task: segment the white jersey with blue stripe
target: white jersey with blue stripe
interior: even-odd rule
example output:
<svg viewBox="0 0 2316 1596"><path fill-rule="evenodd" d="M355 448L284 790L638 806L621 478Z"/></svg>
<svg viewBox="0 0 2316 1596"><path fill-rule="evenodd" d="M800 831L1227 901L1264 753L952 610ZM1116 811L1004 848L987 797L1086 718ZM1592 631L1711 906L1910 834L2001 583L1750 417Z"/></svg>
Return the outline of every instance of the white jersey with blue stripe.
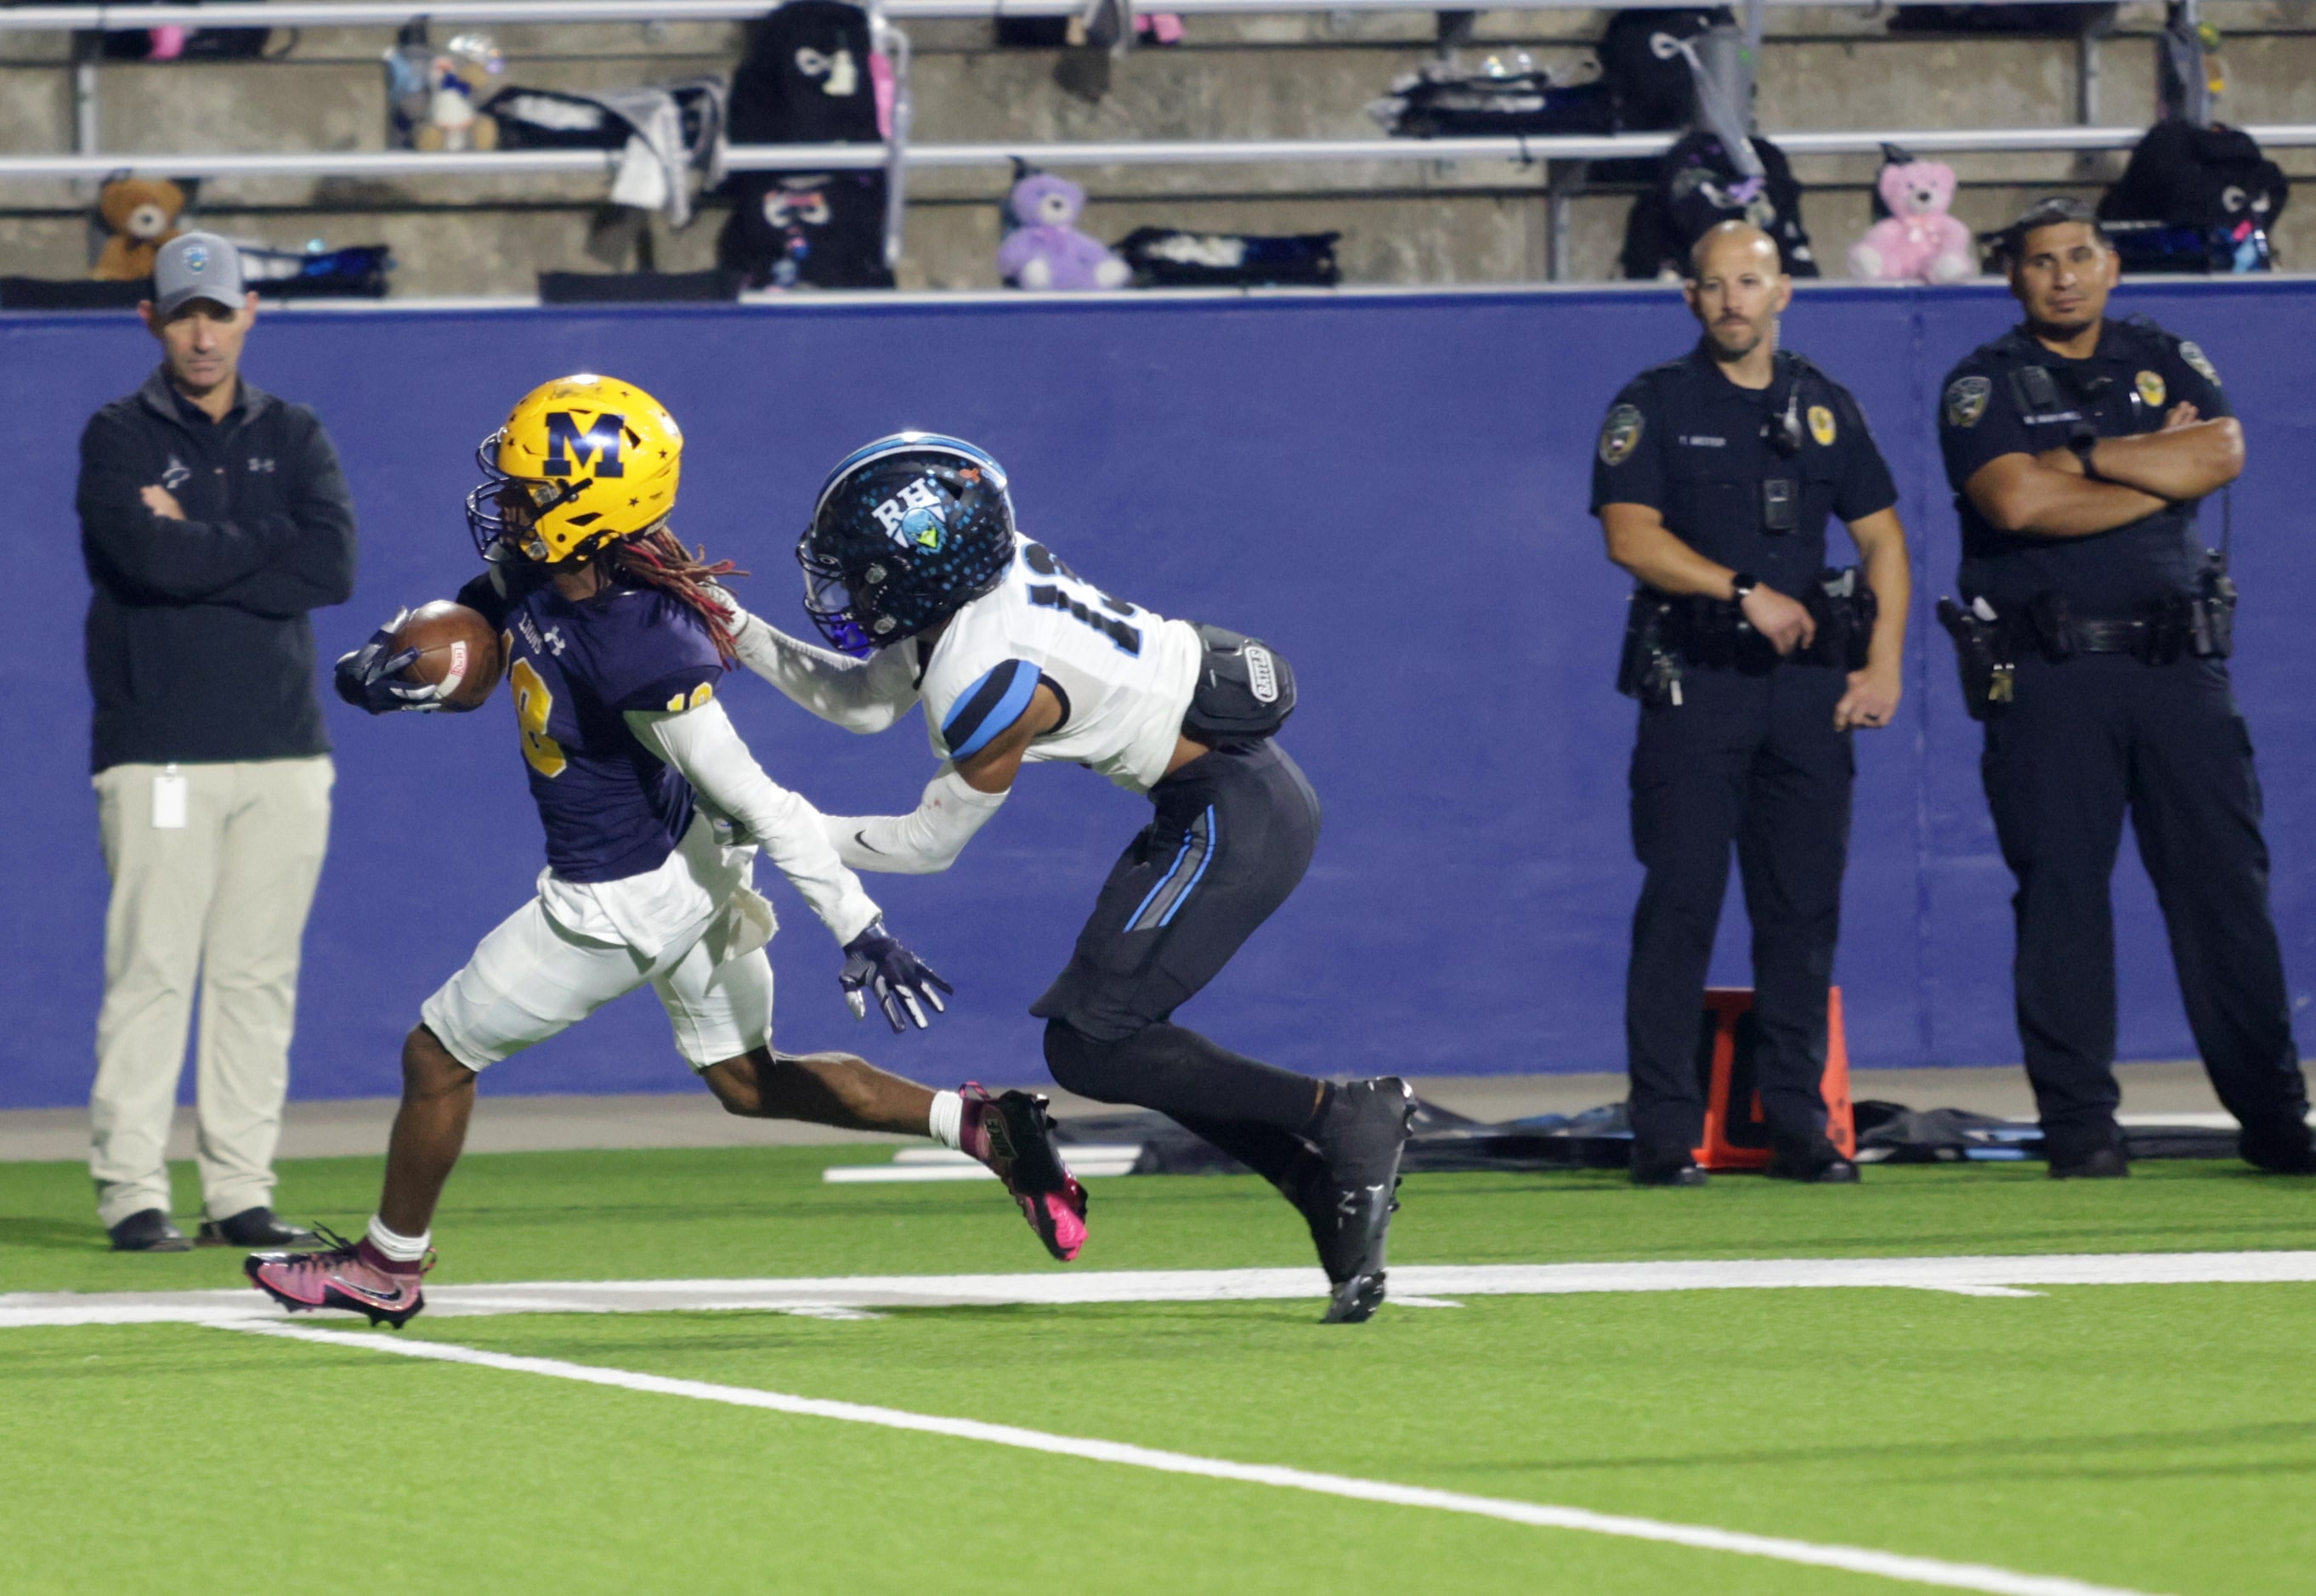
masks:
<svg viewBox="0 0 2316 1596"><path fill-rule="evenodd" d="M931 650L918 687L935 751L944 759L963 760L980 751L1024 715L1040 682L1052 690L1064 712L1058 727L1031 743L1027 760L1080 762L1133 791L1145 792L1164 776L1197 682L1203 646L1195 629L1102 593L1081 578L1043 546L1018 534L1015 561L1000 586L958 611Z"/></svg>

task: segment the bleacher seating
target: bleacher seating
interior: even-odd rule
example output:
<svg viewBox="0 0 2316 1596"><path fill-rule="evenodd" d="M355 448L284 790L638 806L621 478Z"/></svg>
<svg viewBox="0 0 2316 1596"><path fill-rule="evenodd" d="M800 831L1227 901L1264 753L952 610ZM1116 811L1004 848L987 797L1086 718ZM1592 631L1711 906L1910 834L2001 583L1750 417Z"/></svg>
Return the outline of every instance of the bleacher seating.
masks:
<svg viewBox="0 0 2316 1596"><path fill-rule="evenodd" d="M1372 138L1364 104L1435 49L1430 12L1346 12L1192 17L1182 46L1139 50L1110 65L1108 89L1094 99L1053 49L996 48L987 20L912 20L916 139L929 143ZM1500 159L1450 163L1182 164L1078 170L1093 201L1082 226L1108 239L1148 224L1275 234L1338 229L1346 283L1426 284L1541 280L1554 273L1544 168ZM277 30L265 60L103 63L76 72L70 34L9 30L0 13L0 149L21 155L76 148L76 78L94 87L90 147L98 151L377 149L385 144L381 53L393 34L381 27ZM218 178L204 186L200 210L209 226L294 247L311 238L393 245L397 297L528 293L537 271L624 269L638 263L633 231L601 227L601 176L507 174L489 177ZM2078 44L2065 39L1891 33L1885 11L1784 6L1770 12L1757 110L1763 130L2062 126L2078 120ZM739 49L737 23L682 22L494 26L522 83L567 89L630 85L730 67ZM2240 124L2305 120L2316 111L2316 16L2284 0L2211 0L2230 82L2221 114ZM903 288L991 289L1006 168L994 165L913 173ZM65 182L0 181L0 247L13 273L69 277L85 269L85 192ZM1953 156L1964 183L1955 210L1973 227L1995 225L2032 192L2066 185L2088 192L2121 171L2122 155L2050 153ZM1829 262L1867 225L1874 155L1798 156L1810 226ZM2153 43L2160 6L2124 5L2118 32L2098 46L2098 121L2142 124L2151 113ZM1545 65L1581 62L1606 13L1553 10L1482 13L1465 58L1522 49ZM1560 275L1577 281L1611 277L1628 192L1608 190L1566 201ZM720 213L712 208L683 233L652 223L646 260L664 271L708 266ZM2277 231L2285 268L2316 259L2316 221L2295 207ZM2307 151L2281 150L2287 172L2312 170Z"/></svg>

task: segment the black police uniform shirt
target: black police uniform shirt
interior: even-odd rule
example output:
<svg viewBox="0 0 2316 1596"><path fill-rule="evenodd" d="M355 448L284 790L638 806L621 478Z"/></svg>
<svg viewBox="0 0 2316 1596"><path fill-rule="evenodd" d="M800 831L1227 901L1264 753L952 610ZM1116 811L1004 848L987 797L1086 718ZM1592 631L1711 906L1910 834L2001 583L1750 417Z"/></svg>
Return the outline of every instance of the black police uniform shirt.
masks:
<svg viewBox="0 0 2316 1596"><path fill-rule="evenodd" d="M642 745L623 718L627 711L676 711L707 703L725 666L701 620L686 604L654 588L617 583L589 599L574 601L558 594L538 566L498 566L504 592L488 572L465 586L458 598L500 627L529 784L544 827L548 864L557 877L583 885L612 881L657 869L674 850L694 816L694 796L689 782Z"/></svg>
<svg viewBox="0 0 2316 1596"><path fill-rule="evenodd" d="M2009 454L2034 455L2065 447L2075 430L2088 424L2104 438L2160 431L2166 412L2183 401L2193 403L2204 421L2231 415L2215 371L2197 347L2142 319L2104 322L2096 351L2088 360L2069 360L2044 348L2019 327L1974 351L1950 371L1941 391L1939 427L1946 474L1955 494L1964 547L1959 583L1965 597L1984 596L1998 607L2022 607L2045 590L2061 593L2076 616L2125 618L2172 594L2194 590L2203 554L2194 503L2170 505L2138 522L2089 537L2053 539L2002 532L1979 513L1964 490L1971 477L1991 461Z"/></svg>
<svg viewBox="0 0 2316 1596"><path fill-rule="evenodd" d="M1818 577L1826 562L1825 524L1830 514L1849 523L1893 506L1898 497L1890 472L1851 394L1803 358L1780 352L1768 387L1751 390L1729 380L1701 343L1688 355L1645 370L1626 387L1608 413L1596 448L1591 499L1593 514L1613 502L1656 509L1669 530L1698 553L1798 599ZM1790 485L1790 531L1772 531L1768 489L1769 481ZM1767 434L1773 426L1799 436L1793 454L1783 453Z"/></svg>

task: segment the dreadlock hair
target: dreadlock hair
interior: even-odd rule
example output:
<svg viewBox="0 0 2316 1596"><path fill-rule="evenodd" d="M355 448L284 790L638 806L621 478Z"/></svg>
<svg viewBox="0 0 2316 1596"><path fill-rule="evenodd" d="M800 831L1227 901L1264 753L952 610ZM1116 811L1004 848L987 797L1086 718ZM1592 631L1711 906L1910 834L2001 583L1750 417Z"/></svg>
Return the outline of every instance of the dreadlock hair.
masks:
<svg viewBox="0 0 2316 1596"><path fill-rule="evenodd" d="M652 531L615 543L606 553L613 572L629 581L664 592L695 612L703 623L721 658L729 664L737 657L727 610L710 594L710 585L725 576L747 575L728 559L708 563L704 547L689 551L664 524Z"/></svg>

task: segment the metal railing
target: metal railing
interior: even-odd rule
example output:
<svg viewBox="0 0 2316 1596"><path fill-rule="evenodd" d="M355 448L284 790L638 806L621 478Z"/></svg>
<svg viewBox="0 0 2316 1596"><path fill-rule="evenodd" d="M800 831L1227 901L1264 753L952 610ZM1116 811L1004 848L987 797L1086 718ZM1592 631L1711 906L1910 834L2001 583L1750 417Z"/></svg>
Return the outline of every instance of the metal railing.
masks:
<svg viewBox="0 0 2316 1596"><path fill-rule="evenodd" d="M773 10L771 0L444 0L430 6L404 0L348 0L343 4L226 4L194 5L31 5L0 9L0 31L134 31L168 25L204 28L291 27L396 27L421 17L448 26L489 23L559 25L625 22L749 20ZM1066 16L1082 13L1086 0L886 0L879 9L892 22ZM1188 16L1351 12L1430 13L1439 7L1404 0L1146 0L1149 8ZM1490 0L1481 10L1504 12L1602 9L1602 0ZM1874 10L1886 0L1762 0L1768 6ZM1616 9L1693 6L1698 0L1614 0ZM1964 4L2000 4L2006 0L1956 0ZM2064 4L2067 0L2024 0L2031 4Z"/></svg>
<svg viewBox="0 0 2316 1596"><path fill-rule="evenodd" d="M1664 153L1680 135L1650 133L1593 137L1193 140L1039 143L1036 141L909 144L900 162L913 170L1005 166L1018 156L1050 167L1501 161L1521 164L1643 157ZM0 156L0 181L89 179L121 171L174 176L474 177L510 174L604 174L616 169L618 151L554 149L450 153L407 151L165 152ZM1889 142L1922 155L2104 151L2131 148L2147 131L2141 126L2060 126L2032 129L1800 131L1770 135L1786 154L1803 156L1873 155ZM726 165L739 171L812 171L881 168L889 161L882 144L733 146ZM2316 123L2256 124L2242 129L2265 147L2316 147Z"/></svg>

